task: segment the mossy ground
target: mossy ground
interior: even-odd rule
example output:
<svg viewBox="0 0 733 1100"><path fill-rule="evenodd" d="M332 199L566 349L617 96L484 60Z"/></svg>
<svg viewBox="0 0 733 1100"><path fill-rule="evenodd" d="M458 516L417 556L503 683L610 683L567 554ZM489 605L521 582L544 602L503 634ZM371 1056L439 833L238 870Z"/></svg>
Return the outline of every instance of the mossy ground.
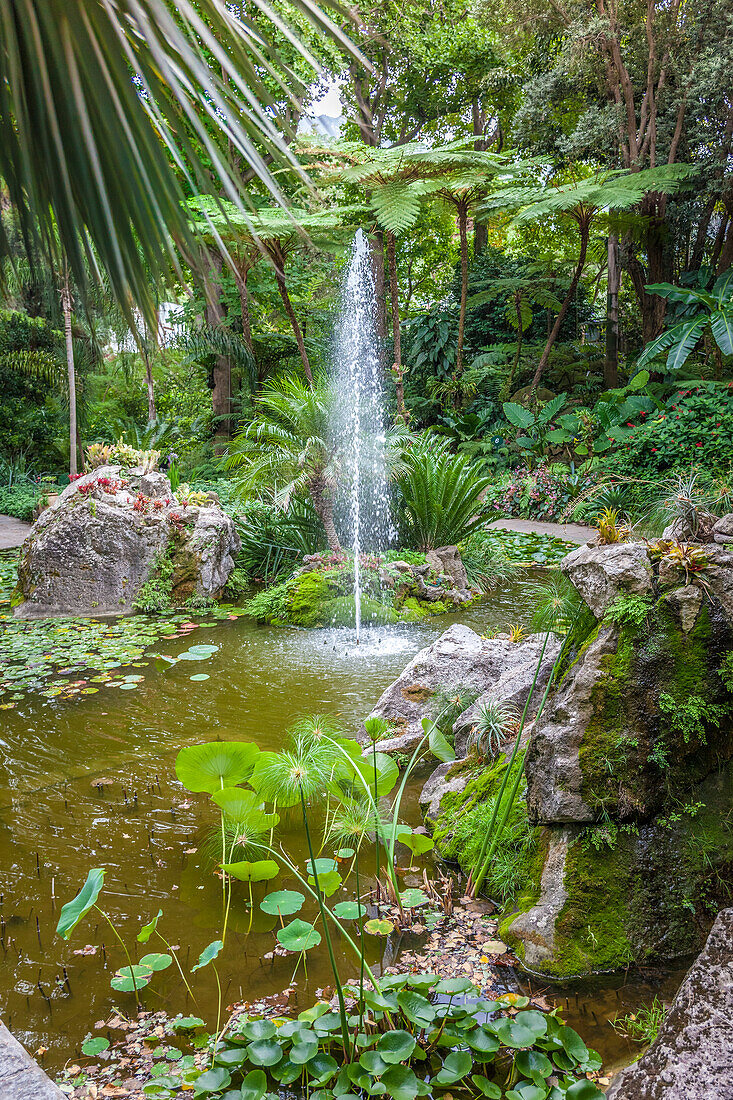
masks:
<svg viewBox="0 0 733 1100"><path fill-rule="evenodd" d="M291 624L304 627L335 626L353 626L355 619L355 603L352 589L353 575L346 572L313 570L304 572L258 593L244 605L246 613L257 620L277 625ZM379 624L418 621L430 615L444 613L449 610L445 602L425 603L410 597L397 609L389 601L391 593L364 593L361 597L362 621Z"/></svg>
<svg viewBox="0 0 733 1100"><path fill-rule="evenodd" d="M441 811L434 830L435 846L444 858L456 861L467 874L476 866L508 765L508 759L503 755L484 768L476 757L460 762L448 774L449 779L465 771L470 776L463 791L448 793L441 802ZM530 866L534 859L539 831L528 824L524 789L520 787L520 795L514 803L504 826L491 868L485 882L484 891L496 901L503 903L514 897L527 877ZM498 812L499 819L505 810L516 769L522 765L520 755L513 765Z"/></svg>

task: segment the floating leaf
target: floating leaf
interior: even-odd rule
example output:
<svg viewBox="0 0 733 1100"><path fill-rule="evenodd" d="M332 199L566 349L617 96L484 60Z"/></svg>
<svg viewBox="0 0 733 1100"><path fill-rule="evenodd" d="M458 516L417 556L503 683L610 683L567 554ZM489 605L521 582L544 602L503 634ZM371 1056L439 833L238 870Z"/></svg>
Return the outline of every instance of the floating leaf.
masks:
<svg viewBox="0 0 733 1100"><path fill-rule="evenodd" d="M405 989L398 993L397 998L398 1004L406 1018L412 1023L422 1028L429 1026L436 1017L436 1012L434 1007L426 998L414 991Z"/></svg>
<svg viewBox="0 0 733 1100"><path fill-rule="evenodd" d="M374 918L367 921L364 926L364 930L370 934L375 935L388 935L394 930L394 923L385 918L381 919Z"/></svg>
<svg viewBox="0 0 733 1100"><path fill-rule="evenodd" d="M195 1081L195 1086L197 1093L209 1093L218 1092L227 1087L231 1082L231 1075L225 1067L214 1067L201 1074Z"/></svg>
<svg viewBox="0 0 733 1100"><path fill-rule="evenodd" d="M246 1049L249 1059L253 1065L270 1067L275 1065L281 1061L283 1055L280 1045L274 1040L269 1039L252 1042Z"/></svg>
<svg viewBox="0 0 733 1100"><path fill-rule="evenodd" d="M266 914L283 916L291 915L299 911L305 901L305 896L296 891L280 890L268 894L260 903L260 907Z"/></svg>
<svg viewBox="0 0 733 1100"><path fill-rule="evenodd" d="M81 1049L83 1054L87 1056L93 1057L108 1049L110 1044L108 1039L101 1037L95 1037L87 1040L83 1043Z"/></svg>
<svg viewBox="0 0 733 1100"><path fill-rule="evenodd" d="M256 1018L247 1021L242 1027L242 1034L248 1039L252 1041L269 1039L275 1036L278 1030L274 1022L270 1019L262 1019Z"/></svg>
<svg viewBox="0 0 733 1100"><path fill-rule="evenodd" d="M149 967L154 971L160 971L166 969L172 964L173 960L171 955L167 953L152 953L144 956L140 959L140 964Z"/></svg>
<svg viewBox="0 0 733 1100"><path fill-rule="evenodd" d="M344 901L334 904L333 911L338 920L351 920L358 919L366 914L367 910L366 907L355 901Z"/></svg>
<svg viewBox="0 0 733 1100"><path fill-rule="evenodd" d="M207 680L210 678L209 674L198 673L189 677L190 681L199 682Z"/></svg>
<svg viewBox="0 0 733 1100"><path fill-rule="evenodd" d="M277 931L277 938L283 947L291 951L306 951L320 944L322 937L312 924L297 919Z"/></svg>
<svg viewBox="0 0 733 1100"><path fill-rule="evenodd" d="M206 1026L202 1018L191 1016L181 1017L173 1020L171 1025L174 1030L190 1030Z"/></svg>
<svg viewBox="0 0 733 1100"><path fill-rule="evenodd" d="M89 871L84 885L75 898L65 904L62 908L56 930L58 935L67 940L75 927L96 902L104 882L104 869L95 868Z"/></svg>
<svg viewBox="0 0 733 1100"><path fill-rule="evenodd" d="M112 977L110 983L113 989L122 992L134 992L136 987L139 990L143 988L151 981L153 974L151 967L136 964L135 965L122 967Z"/></svg>
<svg viewBox="0 0 733 1100"><path fill-rule="evenodd" d="M429 898L421 889L411 888L404 891L400 894L400 899L404 908L414 908L429 903Z"/></svg>

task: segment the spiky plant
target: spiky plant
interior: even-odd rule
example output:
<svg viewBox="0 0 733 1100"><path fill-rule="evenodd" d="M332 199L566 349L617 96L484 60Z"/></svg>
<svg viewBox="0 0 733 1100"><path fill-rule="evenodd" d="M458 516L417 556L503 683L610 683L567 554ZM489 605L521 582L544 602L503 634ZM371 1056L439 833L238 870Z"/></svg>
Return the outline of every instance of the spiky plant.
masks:
<svg viewBox="0 0 733 1100"><path fill-rule="evenodd" d="M683 534L690 534L694 539L714 522L713 509L719 505L719 498L714 488L711 488L700 471L690 467L687 471L674 474L660 483L650 500L650 515L652 524L657 525L679 524L683 529Z"/></svg>
<svg viewBox="0 0 733 1100"><path fill-rule="evenodd" d="M516 707L502 700L488 699L478 706L476 717L467 738L467 752L475 749L478 756L483 757L497 755L506 732L518 723L520 715Z"/></svg>
<svg viewBox="0 0 733 1100"><path fill-rule="evenodd" d="M403 455L405 470L397 476L396 482L400 497L400 509L404 534L409 544L420 550L427 550L460 542L483 524L481 496L491 483L491 479L477 474L475 465L467 456L450 454L446 445L433 443L432 447L421 446Z"/></svg>

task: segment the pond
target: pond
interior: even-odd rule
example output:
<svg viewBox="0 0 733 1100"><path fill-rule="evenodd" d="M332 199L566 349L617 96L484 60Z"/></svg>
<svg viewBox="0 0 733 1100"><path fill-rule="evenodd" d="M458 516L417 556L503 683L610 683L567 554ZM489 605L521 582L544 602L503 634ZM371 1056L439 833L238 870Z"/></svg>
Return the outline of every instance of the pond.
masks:
<svg viewBox="0 0 733 1100"><path fill-rule="evenodd" d="M100 901L128 944L161 907L160 927L187 971L221 929L221 884L215 873L215 820L207 796L189 795L175 779L173 764L181 747L212 739L253 740L263 749L281 748L288 726L303 714L320 712L336 716L353 733L379 696L421 647L429 644L452 622L461 621L484 633L518 622L528 627L534 600L525 575L498 588L486 602L457 614L399 626L367 629L358 648L349 629L262 628L245 618L201 618L161 644L172 659L195 646L216 647L209 657L172 663L142 656L132 668L115 669L111 684L98 678L96 693L52 696L29 690L1 715L0 828L0 1013L29 1051L46 1048L43 1065L52 1072L78 1056L83 1037L118 1004L132 1012L132 1000L110 990L110 974L125 962L108 926L89 917L65 944L54 933L61 905L78 891L90 867L106 867L106 885ZM245 884L236 884L221 972L224 1004L276 994L292 983L295 956L265 958L273 949L275 920L255 908L250 936ZM611 1062L629 1061L632 1047L608 1026L609 1017L632 1010L660 989L673 993L679 974L625 977L559 996L571 1024ZM173 966L144 993L148 1008L195 1012L211 1024L216 1016L216 988L209 969L192 982L196 1005L187 998ZM324 950L308 955L308 975L298 972L297 1006L304 1007L332 980ZM302 863L308 857L296 818L282 821L289 851ZM394 939L370 941L371 960L392 964L402 946ZM406 817L417 825L420 780L415 780L406 803ZM352 957L341 954L342 978L358 973ZM509 985L540 988L507 970ZM298 886L282 875L279 887Z"/></svg>

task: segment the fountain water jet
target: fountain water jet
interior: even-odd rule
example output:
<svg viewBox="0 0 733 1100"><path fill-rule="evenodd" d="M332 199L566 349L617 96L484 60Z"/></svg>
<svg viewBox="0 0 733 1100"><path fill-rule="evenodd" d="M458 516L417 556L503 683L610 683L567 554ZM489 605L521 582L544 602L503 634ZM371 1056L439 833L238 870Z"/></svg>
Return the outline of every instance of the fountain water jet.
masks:
<svg viewBox="0 0 733 1100"><path fill-rule="evenodd" d="M369 242L362 230L358 230L353 243L350 261L342 284L340 318L336 329L334 350L336 393L334 427L342 457L347 493L346 520L354 556L354 588L356 641L359 645L361 631L362 570L361 554L365 547L373 551L385 550L389 545L394 533L391 521L387 470L383 374L380 362L376 320L376 298Z"/></svg>

